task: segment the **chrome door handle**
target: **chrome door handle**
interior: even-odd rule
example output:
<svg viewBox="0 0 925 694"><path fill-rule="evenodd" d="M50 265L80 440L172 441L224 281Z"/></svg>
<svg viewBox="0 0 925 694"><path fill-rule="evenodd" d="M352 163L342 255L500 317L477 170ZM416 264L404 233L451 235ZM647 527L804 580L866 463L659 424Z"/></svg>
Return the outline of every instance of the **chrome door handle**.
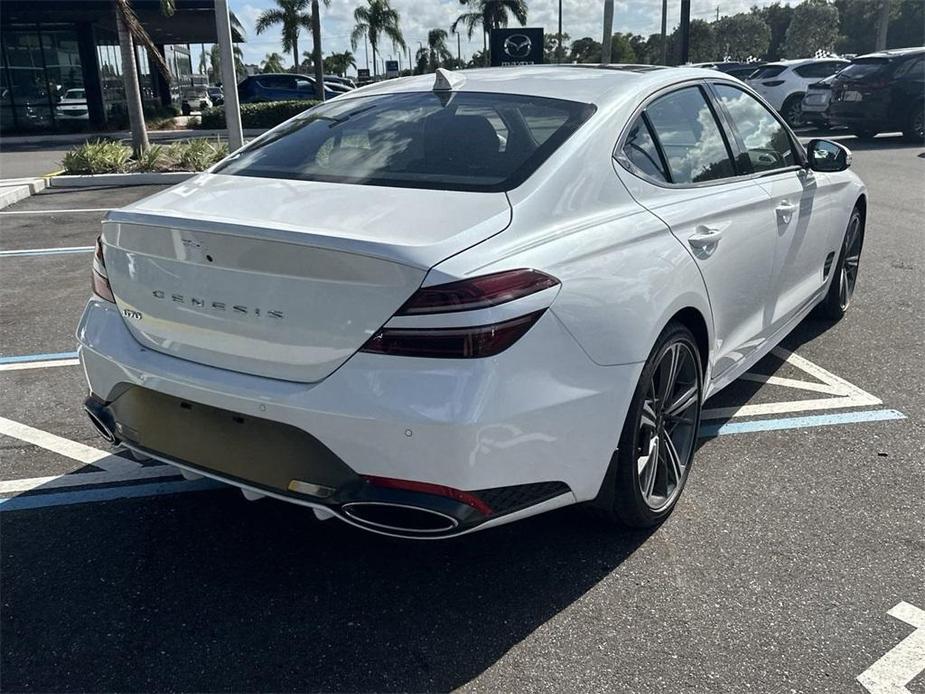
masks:
<svg viewBox="0 0 925 694"><path fill-rule="evenodd" d="M796 205L786 202L781 202L775 209L776 213L785 224L790 222L793 214L797 209Z"/></svg>
<svg viewBox="0 0 925 694"><path fill-rule="evenodd" d="M699 225L695 228L695 233L688 237L688 242L690 246L696 250L706 250L714 247L721 239L723 235L722 231L718 228Z"/></svg>

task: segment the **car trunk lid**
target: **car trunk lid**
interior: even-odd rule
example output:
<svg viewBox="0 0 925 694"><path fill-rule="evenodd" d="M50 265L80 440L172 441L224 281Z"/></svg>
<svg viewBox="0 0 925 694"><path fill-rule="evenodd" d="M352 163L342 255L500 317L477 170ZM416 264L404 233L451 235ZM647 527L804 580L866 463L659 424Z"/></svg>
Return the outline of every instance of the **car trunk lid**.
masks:
<svg viewBox="0 0 925 694"><path fill-rule="evenodd" d="M421 190L205 175L108 215L103 234L106 267L116 301L132 334L146 347L204 364L267 377L306 382L321 381L351 356L413 294L432 265L504 229L510 221L510 207L505 194Z"/></svg>

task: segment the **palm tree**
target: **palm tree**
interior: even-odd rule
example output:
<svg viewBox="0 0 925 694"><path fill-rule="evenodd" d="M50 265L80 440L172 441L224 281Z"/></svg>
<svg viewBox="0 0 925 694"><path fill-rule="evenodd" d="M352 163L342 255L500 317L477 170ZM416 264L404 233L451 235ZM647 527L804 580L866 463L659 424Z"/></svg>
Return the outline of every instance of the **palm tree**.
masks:
<svg viewBox="0 0 925 694"><path fill-rule="evenodd" d="M257 35L278 24L282 25L281 32L281 41L283 51L292 53L294 68L299 65L298 39L302 28L312 29L312 20L306 11L312 0L274 0L277 7L265 10L258 16L255 26Z"/></svg>
<svg viewBox="0 0 925 694"><path fill-rule="evenodd" d="M315 67L315 97L320 101L324 101L323 70L323 65L321 39L320 9L319 0L312 0L311 5L311 22L313 41L313 60ZM326 7L329 7L331 0L323 0Z"/></svg>
<svg viewBox="0 0 925 694"><path fill-rule="evenodd" d="M492 29L508 27L508 13L511 13L521 26L525 26L527 19L527 4L525 0L460 0L460 4L474 9L461 15L452 23L451 30L456 34L461 23L466 27L467 35L470 40L476 28L481 25L483 35L483 51L487 62L488 54L486 38Z"/></svg>
<svg viewBox="0 0 925 694"><path fill-rule="evenodd" d="M429 64L429 69L432 73L443 63L452 58L452 54L448 48L446 43L448 36L447 30L442 29L432 29L428 32L427 41L427 48Z"/></svg>
<svg viewBox="0 0 925 694"><path fill-rule="evenodd" d="M323 60L324 68L327 71L332 72L341 76L345 76L349 67L356 67L355 57L352 52L348 50L341 53L333 53Z"/></svg>
<svg viewBox="0 0 925 694"><path fill-rule="evenodd" d="M284 72L285 68L283 64L284 59L283 56L275 52L267 54L261 64L262 72L267 73L275 73Z"/></svg>
<svg viewBox="0 0 925 694"><path fill-rule="evenodd" d="M358 7L354 10L354 19L356 24L351 35L351 43L353 50L357 48L358 41L366 34L373 52L374 75L376 73L376 57L380 36L384 34L395 45L405 49L406 45L399 25L400 19L398 12L391 8L388 0L367 0L367 5Z"/></svg>
<svg viewBox="0 0 925 694"><path fill-rule="evenodd" d="M134 12L130 0L114 0L116 22L121 55L123 83L126 95L126 104L132 136L132 146L134 154L137 158L148 148L149 144L144 118L143 106L138 76L135 49L136 42L142 45L148 52L149 57L169 85L171 78L170 72L164 59L151 38L142 26ZM166 16L172 16L175 11L174 0L161 0L161 11Z"/></svg>

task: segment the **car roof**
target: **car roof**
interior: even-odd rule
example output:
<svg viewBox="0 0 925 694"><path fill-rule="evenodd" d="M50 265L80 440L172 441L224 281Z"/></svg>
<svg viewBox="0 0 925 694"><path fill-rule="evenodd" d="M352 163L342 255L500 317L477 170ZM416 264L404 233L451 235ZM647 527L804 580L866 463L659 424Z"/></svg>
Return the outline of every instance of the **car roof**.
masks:
<svg viewBox="0 0 925 694"><path fill-rule="evenodd" d="M840 61L846 63L851 62L846 59L836 56L831 56L829 57L780 60L763 64L761 67L785 67L789 68L801 66L807 64L822 62Z"/></svg>
<svg viewBox="0 0 925 694"><path fill-rule="evenodd" d="M647 65L615 64L606 66L570 64L566 65L542 65L470 69L451 72L465 79L454 91L462 92L501 93L562 99L600 105L627 95L634 95L640 91L649 91L678 82L699 78L714 79L723 74L714 70L687 66L679 67L667 67ZM377 82L350 92L350 98L368 95L393 93L433 91L435 74L427 74Z"/></svg>
<svg viewBox="0 0 925 694"><path fill-rule="evenodd" d="M925 47L906 47L908 48L892 49L865 54L856 57L855 60L863 58L892 58L903 57L916 54L925 53Z"/></svg>

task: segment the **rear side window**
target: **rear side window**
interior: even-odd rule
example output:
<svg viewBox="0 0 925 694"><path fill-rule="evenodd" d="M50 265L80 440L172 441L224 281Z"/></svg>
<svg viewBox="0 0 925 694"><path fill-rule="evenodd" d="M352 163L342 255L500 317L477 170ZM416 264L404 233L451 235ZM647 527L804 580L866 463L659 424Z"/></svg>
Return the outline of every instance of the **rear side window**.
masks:
<svg viewBox="0 0 925 694"><path fill-rule="evenodd" d="M818 63L813 63L793 69L800 77L809 78L821 78L831 76L841 68L843 64L830 62L822 62Z"/></svg>
<svg viewBox="0 0 925 694"><path fill-rule="evenodd" d="M263 87L269 89L295 89L295 80L291 77L279 75L268 75L257 78L258 83Z"/></svg>
<svg viewBox="0 0 925 694"><path fill-rule="evenodd" d="M395 94L340 99L319 106L262 136L217 169L216 173L259 177L452 190L503 191L519 185L595 112L594 105L542 97L466 92L451 94L424 92Z"/></svg>
<svg viewBox="0 0 925 694"><path fill-rule="evenodd" d="M735 172L726 143L716 119L699 87L688 87L659 98L646 108L646 114L667 160L671 181L675 183L697 183L734 176Z"/></svg>
<svg viewBox="0 0 925 694"><path fill-rule="evenodd" d="M898 78L903 77L922 79L925 75L925 58L920 57L910 59L903 62L895 71L894 76Z"/></svg>
<svg viewBox="0 0 925 694"><path fill-rule="evenodd" d="M839 73L839 77L856 80L872 76L882 71L885 67L889 65L889 60L881 58L870 58L866 59L862 58L854 61L845 68Z"/></svg>
<svg viewBox="0 0 925 694"><path fill-rule="evenodd" d="M644 119L641 115L629 130L625 140L622 152L622 158L641 173L652 178L663 181L667 181L667 177L654 140Z"/></svg>
<svg viewBox="0 0 925 694"><path fill-rule="evenodd" d="M794 166L795 160L792 143L788 134L778 120L759 102L749 94L733 86L717 84L714 87L720 101L726 109L745 147L751 172L762 172Z"/></svg>
<svg viewBox="0 0 925 694"><path fill-rule="evenodd" d="M749 79L766 79L776 77L782 73L786 68L786 66L774 65L769 65L758 68L755 72L749 76Z"/></svg>

